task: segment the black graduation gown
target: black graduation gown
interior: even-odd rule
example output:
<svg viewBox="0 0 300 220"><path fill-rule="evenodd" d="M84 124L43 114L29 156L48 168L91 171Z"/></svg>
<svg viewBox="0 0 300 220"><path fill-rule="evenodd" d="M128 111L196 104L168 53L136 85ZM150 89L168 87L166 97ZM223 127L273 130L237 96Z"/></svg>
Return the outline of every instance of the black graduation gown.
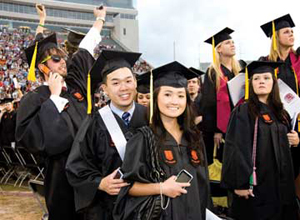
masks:
<svg viewBox="0 0 300 220"><path fill-rule="evenodd" d="M74 193L70 184L68 183L65 171L65 164L77 131L86 115L86 104L85 100L78 99L74 94L81 88L81 84L74 79L72 84L67 84L68 88L67 92L62 91L61 97L67 98L69 102L60 114L50 97L51 94L48 86L41 86L25 95L21 101L17 116L16 138L19 143L31 152L37 154L45 159L45 193L46 203L49 213L49 220L56 219L77 219L79 216L75 214ZM83 76L87 74L95 59L86 50L82 50L74 56L72 65L75 66L78 72L72 72L67 76L67 80L75 74Z"/></svg>
<svg viewBox="0 0 300 220"><path fill-rule="evenodd" d="M200 112L202 113L203 119L201 123L201 128L203 132L203 139L205 143L207 155L208 163L209 164L213 163L214 136L214 133L222 133L222 131L217 128L217 95L216 91L215 74L213 69L212 74L212 79L208 75L209 69L208 69L205 75L205 78L202 89L202 99L200 103ZM225 66L221 65L224 75L230 80L235 77L234 73L227 69ZM219 149L217 157L222 162L222 148Z"/></svg>
<svg viewBox="0 0 300 220"><path fill-rule="evenodd" d="M191 220L205 220L205 210L207 207L211 208L212 203L210 197L207 165L206 161L201 165L195 166L191 164L188 154L188 143L183 137L179 146L175 140L168 132L164 141L164 145L159 147L159 155L161 168L166 172L166 179L173 175L177 175L182 169L186 169L193 177L191 182L191 186L187 188L188 193L174 199L170 199L169 207L163 212L161 219L176 220L190 219ZM147 141L141 132L138 132L128 143L122 168L125 180L132 183L134 182L151 183L151 180L149 167L151 167L150 154L146 141ZM133 219L134 210L148 198L146 197L133 197L127 194L131 186L122 188L119 194L114 213L114 219L119 220ZM173 156L172 158L166 156L164 152L166 150L171 151ZM205 159L205 148L203 154Z"/></svg>
<svg viewBox="0 0 300 220"><path fill-rule="evenodd" d="M15 142L15 136L16 118L16 111L13 111L9 112L4 112L1 118L0 125L0 147L3 146L11 146L11 142Z"/></svg>
<svg viewBox="0 0 300 220"><path fill-rule="evenodd" d="M112 210L117 196L112 196L103 191L98 190L101 179L112 173L112 172L123 164L117 150L101 117L98 111L93 116L89 116L83 124L74 142L66 167L68 179L70 183L74 188L75 192L75 203L77 211L83 211L85 215L85 219L112 219ZM138 128L147 124L146 117L146 108L136 103L135 104L135 109L128 128L121 118L115 114L114 115L127 140L132 137L136 130Z"/></svg>
<svg viewBox="0 0 300 220"><path fill-rule="evenodd" d="M251 197L247 200L234 194L232 204L232 218L244 220L250 219L261 220L273 219L272 220L296 219L295 198L295 189L293 179L293 170L291 156L287 136L289 130L288 126L277 120L275 116L269 109L267 105L260 103L260 111L261 115L266 114L270 116L272 122L267 122L261 117L259 117L257 143L256 164L257 184L254 188L254 192L255 198ZM252 149L254 130L254 119L251 119L248 110L248 102L234 109L231 115L226 137L222 171L222 178L221 185L226 188L231 190L238 189L249 189L251 183L249 183L253 165L252 158Z"/></svg>

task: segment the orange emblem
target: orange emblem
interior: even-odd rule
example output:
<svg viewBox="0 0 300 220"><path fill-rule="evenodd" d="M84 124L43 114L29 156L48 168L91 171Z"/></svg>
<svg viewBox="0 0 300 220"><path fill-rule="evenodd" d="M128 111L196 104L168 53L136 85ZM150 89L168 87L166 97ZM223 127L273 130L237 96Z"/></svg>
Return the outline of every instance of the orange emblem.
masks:
<svg viewBox="0 0 300 220"><path fill-rule="evenodd" d="M170 150L164 150L164 154L166 159L166 162L172 164L176 163L176 160L174 159L173 152Z"/></svg>
<svg viewBox="0 0 300 220"><path fill-rule="evenodd" d="M76 92L73 94L75 98L79 101L82 101L84 99L82 95L78 92Z"/></svg>
<svg viewBox="0 0 300 220"><path fill-rule="evenodd" d="M263 114L262 116L265 122L268 123L272 123L272 120L268 114Z"/></svg>
<svg viewBox="0 0 300 220"><path fill-rule="evenodd" d="M191 152L192 162L195 163L200 163L200 161L196 150L192 150Z"/></svg>

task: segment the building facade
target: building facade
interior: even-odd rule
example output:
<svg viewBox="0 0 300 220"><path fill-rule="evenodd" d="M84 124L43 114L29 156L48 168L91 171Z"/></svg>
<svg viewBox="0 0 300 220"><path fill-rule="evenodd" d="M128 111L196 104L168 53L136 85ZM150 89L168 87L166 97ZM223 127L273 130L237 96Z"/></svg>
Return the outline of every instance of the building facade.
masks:
<svg viewBox="0 0 300 220"><path fill-rule="evenodd" d="M61 28L66 27L85 32L90 28L95 20L93 13L93 9L103 4L103 5L107 6L107 15L105 24L101 34L110 38L126 50L131 51L139 51L139 37L138 22L137 18L138 12L133 6L132 0L40 0L39 3L45 5L47 14L46 25L47 28L54 31L62 31ZM5 25L9 28L18 28L21 26L28 26L35 32L39 19L35 8L36 0L2 0L0 3L0 25Z"/></svg>

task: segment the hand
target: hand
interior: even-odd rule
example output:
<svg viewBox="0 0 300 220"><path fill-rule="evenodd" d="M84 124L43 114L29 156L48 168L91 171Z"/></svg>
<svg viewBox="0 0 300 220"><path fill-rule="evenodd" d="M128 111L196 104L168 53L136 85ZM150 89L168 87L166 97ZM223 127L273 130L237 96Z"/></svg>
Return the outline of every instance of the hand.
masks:
<svg viewBox="0 0 300 220"><path fill-rule="evenodd" d="M100 17L105 18L106 16L106 12L107 8L106 7L102 7L104 8L102 9L95 8L94 10L94 14L95 18Z"/></svg>
<svg viewBox="0 0 300 220"><path fill-rule="evenodd" d="M56 73L54 73L50 72L48 82L49 87L51 94L51 95L55 95L59 96L61 94L63 83L63 78L60 74Z"/></svg>
<svg viewBox="0 0 300 220"><path fill-rule="evenodd" d="M288 140L290 145L293 146L297 146L299 143L299 137L297 132L293 130L291 130L291 132L287 134Z"/></svg>
<svg viewBox="0 0 300 220"><path fill-rule="evenodd" d="M190 185L190 183L182 183L176 182L176 176L171 176L171 177L164 182L163 181L161 188L162 186L162 193L167 196L173 198L175 198L181 195L182 194L187 194L187 190L182 187L189 187Z"/></svg>
<svg viewBox="0 0 300 220"><path fill-rule="evenodd" d="M221 142L222 144L222 133L215 133L214 136L214 144L217 145L217 146L219 150L220 144Z"/></svg>
<svg viewBox="0 0 300 220"><path fill-rule="evenodd" d="M121 179L114 179L115 176L118 170L117 168L115 171L114 171L109 175L103 178L100 183L98 187L98 189L106 192L107 194L112 195L118 195L121 188L130 185L127 183L123 181L125 180Z"/></svg>
<svg viewBox="0 0 300 220"><path fill-rule="evenodd" d="M40 19L45 20L46 18L46 10L44 5L40 4L36 4L36 9L38 14L40 18ZM42 10L40 8L41 6Z"/></svg>
<svg viewBox="0 0 300 220"><path fill-rule="evenodd" d="M195 118L195 124L197 125L202 121L203 117L202 116L198 116L196 117Z"/></svg>
<svg viewBox="0 0 300 220"><path fill-rule="evenodd" d="M253 190L251 189L247 189L249 190L234 190L235 195L236 194L240 197L244 197L246 199L250 198L248 197L250 196L255 197L253 193Z"/></svg>

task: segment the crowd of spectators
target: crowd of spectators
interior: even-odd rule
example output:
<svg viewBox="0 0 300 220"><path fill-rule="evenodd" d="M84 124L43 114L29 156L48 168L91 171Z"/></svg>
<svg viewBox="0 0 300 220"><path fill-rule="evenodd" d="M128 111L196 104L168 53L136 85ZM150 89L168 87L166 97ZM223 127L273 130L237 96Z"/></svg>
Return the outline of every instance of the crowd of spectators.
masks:
<svg viewBox="0 0 300 220"><path fill-rule="evenodd" d="M27 80L27 76L29 68L29 66L25 59L24 49L28 47L32 42L34 38L34 34L27 29L18 29L10 30L4 26L0 26L0 99L7 98L11 98L18 99L20 94L23 93L24 94L35 89L41 83L38 79L36 82L31 82ZM139 60L135 65L133 69L135 73L140 74L147 71L151 68L147 62L143 60ZM113 50L117 49L116 45L110 44L112 45L100 43L96 49L94 53L99 55L103 49L109 49ZM59 38L58 41L59 43L63 43L63 39ZM103 37L103 39L110 38L108 37Z"/></svg>

